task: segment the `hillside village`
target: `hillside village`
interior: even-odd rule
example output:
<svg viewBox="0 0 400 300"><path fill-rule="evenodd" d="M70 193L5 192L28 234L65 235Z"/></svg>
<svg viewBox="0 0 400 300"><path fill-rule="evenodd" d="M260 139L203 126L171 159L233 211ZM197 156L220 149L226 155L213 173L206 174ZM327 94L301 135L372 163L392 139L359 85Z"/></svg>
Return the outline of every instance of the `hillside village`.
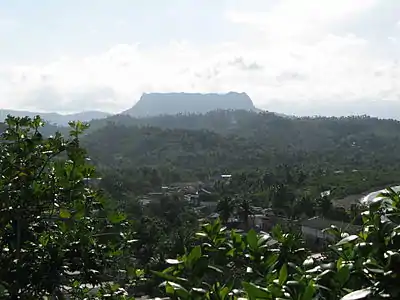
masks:
<svg viewBox="0 0 400 300"><path fill-rule="evenodd" d="M237 216L231 216L226 224L227 228L238 230L244 232L253 229L257 232L261 232L268 233L277 225L287 229L300 231L309 248L319 251L333 238L324 230L333 226L341 230L353 233L358 232L361 227L347 222L333 220L318 216L310 218L305 217L296 219L290 219L283 214L280 210L275 210L271 208L265 208L252 206L248 224L246 224ZM213 191L216 183L222 183L229 184L231 177L228 173L213 177L207 182L196 182L176 183L169 186L162 186L159 191L149 193L138 198L140 203L145 206L151 203L162 201L164 197L169 196L179 197L183 201L189 204L191 208L201 216L203 221L213 221L219 219L220 215L217 211L218 199ZM330 191L321 192L321 197L330 197ZM361 197L358 203L361 205Z"/></svg>

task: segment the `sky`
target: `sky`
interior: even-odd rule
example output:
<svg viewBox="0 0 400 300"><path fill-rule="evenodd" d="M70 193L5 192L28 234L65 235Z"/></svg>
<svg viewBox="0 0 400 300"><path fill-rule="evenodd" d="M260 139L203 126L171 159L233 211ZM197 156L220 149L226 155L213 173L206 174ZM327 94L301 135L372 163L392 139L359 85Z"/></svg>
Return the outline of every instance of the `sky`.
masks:
<svg viewBox="0 0 400 300"><path fill-rule="evenodd" d="M100 110L115 113L131 107L138 101L142 93L159 92L246 92L258 108L289 114L304 115L341 115L364 114L388 118L400 118L400 0L165 0L2 0L0 4L0 108L21 109L36 111L75 112L87 110Z"/></svg>

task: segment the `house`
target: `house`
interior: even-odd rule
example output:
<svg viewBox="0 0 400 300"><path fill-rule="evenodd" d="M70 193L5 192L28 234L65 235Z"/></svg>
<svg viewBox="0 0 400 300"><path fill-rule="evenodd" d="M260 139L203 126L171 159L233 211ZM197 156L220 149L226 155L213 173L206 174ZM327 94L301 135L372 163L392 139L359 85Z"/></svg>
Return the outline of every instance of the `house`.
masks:
<svg viewBox="0 0 400 300"><path fill-rule="evenodd" d="M186 194L183 196L185 201L186 201L190 204L196 206L200 205L199 204L199 195L197 192L193 194Z"/></svg>
<svg viewBox="0 0 400 300"><path fill-rule="evenodd" d="M287 228L294 223L293 222L293 221L288 219L284 217L278 216L268 212L267 213L263 212L261 213L257 213L253 215L250 215L248 219L248 225L244 224L245 223L240 224L239 228L247 229L247 226L253 228L257 231L261 231L268 232L272 230L276 225L280 225L283 228Z"/></svg>
<svg viewBox="0 0 400 300"><path fill-rule="evenodd" d="M267 224L268 217L262 214L256 214L249 217L249 226L257 230L268 231Z"/></svg>
<svg viewBox="0 0 400 300"><path fill-rule="evenodd" d="M98 187L102 179L103 178L83 178L83 181L85 185L89 186L89 185L93 187Z"/></svg>
<svg viewBox="0 0 400 300"><path fill-rule="evenodd" d="M260 229L264 231L269 231L273 229L276 225L280 225L283 228L290 228L294 221L289 219L284 216L284 213L278 210L273 210L269 208L270 209L264 209L260 210L258 214L255 215L256 218L255 223L256 226L259 225Z"/></svg>
<svg viewBox="0 0 400 300"><path fill-rule="evenodd" d="M208 180L208 182L211 186L215 184L215 182L229 182L231 180L232 176L231 174L217 174L219 175L210 176Z"/></svg>
<svg viewBox="0 0 400 300"><path fill-rule="evenodd" d="M212 220L215 220L219 218L220 216L220 214L218 213L212 213L208 218Z"/></svg>
<svg viewBox="0 0 400 300"><path fill-rule="evenodd" d="M199 204L199 206L205 207L209 209L216 210L218 203L219 202L213 201L206 201L208 202L201 201Z"/></svg>
<svg viewBox="0 0 400 300"><path fill-rule="evenodd" d="M319 217L315 217L301 222L301 231L306 243L308 243L310 247L314 247L319 248L323 247L327 242L331 241L335 238L328 233L323 230L329 228L333 225L342 230L351 234L356 234L361 230L361 226L359 226L344 222L330 220Z"/></svg>
<svg viewBox="0 0 400 300"><path fill-rule="evenodd" d="M149 195L145 195L137 199L140 204L144 206L146 206L150 204L150 203L155 201L159 201L159 198L155 197L147 196Z"/></svg>

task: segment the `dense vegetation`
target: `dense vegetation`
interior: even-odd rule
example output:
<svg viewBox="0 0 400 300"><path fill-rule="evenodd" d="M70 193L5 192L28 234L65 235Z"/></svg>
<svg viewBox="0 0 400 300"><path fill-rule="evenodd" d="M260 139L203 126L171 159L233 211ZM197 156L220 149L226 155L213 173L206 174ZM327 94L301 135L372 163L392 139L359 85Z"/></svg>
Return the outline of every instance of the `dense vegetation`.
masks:
<svg viewBox="0 0 400 300"><path fill-rule="evenodd" d="M59 133L49 138L41 133L42 121L38 118L8 118L0 149L0 299L66 299L128 299L134 295L169 296L173 299L370 299L399 299L400 253L400 196L391 190L367 207L340 215L332 207L332 195L320 195L323 190L336 188L338 195L348 193L353 185L365 189L397 181L398 139L397 122L366 118L334 119L286 119L270 115L247 115L250 126L243 124L233 131L220 126L203 130L111 124L85 135L85 125L79 122L71 124L68 138L64 139ZM138 196L157 190L164 184L189 179L204 179L223 171L233 174L229 182L214 181L209 201L217 199L221 220L211 221L206 219L207 214L190 205L179 192L164 194L148 205L142 205ZM335 227L327 228L332 240L317 258L305 246L296 227L296 219L302 216L321 215L351 221L359 217L363 229L357 234L348 234ZM281 211L288 217L290 226L284 229L277 226L269 233L256 233L251 227L250 220L255 204ZM225 229L231 216L238 216L247 232ZM97 190L95 183L99 176L103 177ZM220 119L231 112L218 112ZM252 121L264 127L254 129ZM214 115L196 116L201 120ZM88 148L89 157L81 144ZM97 173L91 162L97 165Z"/></svg>
<svg viewBox="0 0 400 300"><path fill-rule="evenodd" d="M160 176L163 184L179 181L206 180L213 175L266 170L274 174L282 164L299 169L308 175L308 183L313 187L317 186L335 189L339 197L351 194L361 193L373 188L384 186L398 181L400 172L396 167L400 160L400 123L392 120L381 120L364 116L360 117L338 118L284 118L271 113L258 113L243 111L216 111L201 115L169 115L140 119L127 116L115 116L109 119L93 121L92 130L83 141L91 156L105 174L118 172L125 178L137 179L132 170L143 167L154 169ZM110 176L115 179L115 173Z"/></svg>
<svg viewBox="0 0 400 300"><path fill-rule="evenodd" d="M340 299L344 300L367 299L397 299L400 295L398 284L400 273L400 244L399 220L400 196L392 191L374 203L363 214L363 230L357 235L351 235L342 232L333 226L327 230L333 238L332 244L319 258L311 255L303 246L299 237L294 234L285 234L277 227L273 230L272 235L266 234L257 235L252 229L244 236L233 231L228 233L218 222L204 225L198 234L197 243L182 256L168 261L170 266L161 273L155 273L166 280L164 284L166 293L177 299L256 299Z"/></svg>
<svg viewBox="0 0 400 300"><path fill-rule="evenodd" d="M71 124L70 138L66 140L58 134L51 138L45 139L40 132L42 121L38 117L33 120L26 118L21 119L9 117L7 121L8 128L2 135L2 142L0 150L0 171L2 175L0 182L0 294L3 299L39 299L45 296L62 299L67 291L74 299L82 299L87 289L83 284L95 285L117 277L125 278L120 269L129 263L131 237L129 224L121 214L108 208L107 201L98 193L87 187L86 179L94 176L95 169L86 163L85 151L80 147L79 136L84 128L81 123ZM117 295L121 293L110 286L101 290L98 295L110 292Z"/></svg>

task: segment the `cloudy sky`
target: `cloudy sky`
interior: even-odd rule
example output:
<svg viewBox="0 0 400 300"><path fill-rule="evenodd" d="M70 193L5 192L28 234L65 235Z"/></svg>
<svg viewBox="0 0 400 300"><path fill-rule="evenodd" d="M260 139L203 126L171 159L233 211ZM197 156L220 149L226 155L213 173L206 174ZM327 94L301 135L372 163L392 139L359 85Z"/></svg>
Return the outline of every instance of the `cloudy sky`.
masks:
<svg viewBox="0 0 400 300"><path fill-rule="evenodd" d="M72 112L86 110L100 110L116 112L129 108L138 100L143 92L165 92L176 91L199 92L225 92L230 91L247 92L259 108L291 114L327 115L369 114L384 117L400 117L400 0L167 0L5 0L0 2L0 108L25 109L44 111Z"/></svg>

